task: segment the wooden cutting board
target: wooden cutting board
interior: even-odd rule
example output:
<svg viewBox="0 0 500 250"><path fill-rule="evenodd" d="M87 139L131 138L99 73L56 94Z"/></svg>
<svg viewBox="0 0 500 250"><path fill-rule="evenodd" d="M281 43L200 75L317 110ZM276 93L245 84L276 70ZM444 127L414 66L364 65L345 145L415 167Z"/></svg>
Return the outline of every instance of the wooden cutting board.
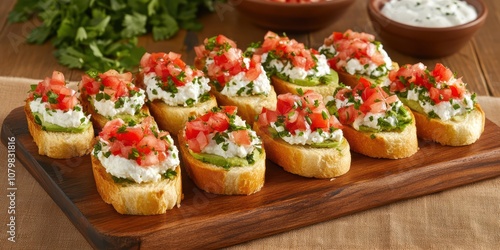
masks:
<svg viewBox="0 0 500 250"><path fill-rule="evenodd" d="M271 162L267 163L266 183L261 192L248 196L226 196L209 194L195 187L184 172L183 177L184 198L180 207L167 211L165 215L145 216L128 216L118 214L111 206L104 203L97 192L91 169L90 156L61 160L57 160L38 155L36 147L28 131L23 108L19 107L13 110L5 119L1 133L2 142L6 145L9 137L15 136L17 158L42 186L94 248L100 249L121 248L201 248L206 249L219 248L340 217L405 199L425 195L493 177L500 176L500 128L487 119L484 133L476 143L470 146L454 147L441 146L427 141L419 141L420 150L412 157L400 160L372 159L353 152L351 170L343 176L333 179L310 179L287 173Z"/></svg>

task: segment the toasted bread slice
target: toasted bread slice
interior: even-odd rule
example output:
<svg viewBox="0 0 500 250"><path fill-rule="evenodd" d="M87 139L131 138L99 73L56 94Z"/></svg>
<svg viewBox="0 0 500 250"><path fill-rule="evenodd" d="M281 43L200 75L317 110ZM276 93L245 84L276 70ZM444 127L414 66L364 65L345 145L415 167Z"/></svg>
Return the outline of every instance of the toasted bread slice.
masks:
<svg viewBox="0 0 500 250"><path fill-rule="evenodd" d="M45 155L52 158L63 159L82 156L88 154L91 150L93 145L92 141L94 137L94 130L92 126L88 126L88 128L82 132L78 133L64 132L52 132L43 130L41 125L37 124L29 106L29 101L27 101L24 108L27 120L29 132L32 136L34 141L38 147L38 153L41 155Z"/></svg>
<svg viewBox="0 0 500 250"><path fill-rule="evenodd" d="M209 100L204 102L195 104L193 107L171 106L160 100L155 100L148 103L149 108L151 113L154 117L156 122L161 130L165 130L172 134L177 135L179 131L183 128L190 115L200 115L205 113L218 105L215 97L211 95Z"/></svg>
<svg viewBox="0 0 500 250"><path fill-rule="evenodd" d="M326 178L333 178L344 174L349 171L351 163L351 157L349 143L344 138L338 147L334 148L315 148L306 146L292 145L281 139L274 139L268 129L260 126L258 123L254 123L254 129L261 138L266 149L268 159L282 167L285 171L305 177Z"/></svg>
<svg viewBox="0 0 500 250"><path fill-rule="evenodd" d="M469 145L477 141L480 137L484 130L485 122L485 114L480 105L476 103L473 110L464 116L464 119L457 121L452 120L444 121L437 119L428 118L428 116L415 111L412 112L415 116L417 132L417 136L422 139L434 141L443 145L454 146L460 146Z"/></svg>
<svg viewBox="0 0 500 250"><path fill-rule="evenodd" d="M291 83L283 80L276 76L272 76L271 81L277 94L281 94L290 93L297 95L299 95L299 93L298 89L302 89L302 92L306 92L308 90L312 90L318 93L324 97L328 96L333 94L335 90L339 85L336 83L326 84L314 86L303 86Z"/></svg>
<svg viewBox="0 0 500 250"><path fill-rule="evenodd" d="M417 130L414 118L412 114L412 123L407 125L401 132L364 132L356 130L351 126L345 125L343 129L344 136L348 141L352 151L371 157L376 158L399 159L409 157L416 153L419 149L418 145Z"/></svg>
<svg viewBox="0 0 500 250"><path fill-rule="evenodd" d="M184 131L178 134L179 147L182 161L181 161L188 175L199 188L209 193L231 195L249 195L261 190L265 182L266 156L265 150L260 154L260 158L253 165L245 166L232 167L227 170L222 167L200 161L192 156L188 149Z"/></svg>
<svg viewBox="0 0 500 250"><path fill-rule="evenodd" d="M91 155L92 168L97 190L100 195L105 202L112 205L117 212L121 214L138 215L148 215L163 214L175 206L179 207L182 199L181 169L179 165L175 170L177 174L173 180L163 179L157 182L141 183L116 183L98 159L93 155Z"/></svg>
<svg viewBox="0 0 500 250"><path fill-rule="evenodd" d="M271 92L266 96L262 95L252 96L241 96L233 97L224 95L212 88L211 93L217 98L217 103L221 106L238 106L238 115L249 124L253 124L257 115L261 112L263 107L268 109L275 110L277 101L276 93L271 85Z"/></svg>

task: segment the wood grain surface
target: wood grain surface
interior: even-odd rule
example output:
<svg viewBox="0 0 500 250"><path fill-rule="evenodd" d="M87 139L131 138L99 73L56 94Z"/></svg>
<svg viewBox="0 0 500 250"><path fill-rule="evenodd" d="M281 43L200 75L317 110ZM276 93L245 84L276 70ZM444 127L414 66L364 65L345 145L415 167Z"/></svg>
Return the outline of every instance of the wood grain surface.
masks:
<svg viewBox="0 0 500 250"><path fill-rule="evenodd" d="M147 216L136 216L120 215L109 205L104 203L97 192L91 170L90 156L61 160L40 156L28 130L23 109L19 107L13 110L6 118L1 131L1 140L6 146L8 137L16 136L17 157L73 223L93 247L100 249L132 248L173 248L180 247L188 249L201 248L206 249L219 248L344 216L397 201L433 193L500 175L500 128L487 119L484 133L474 145L459 147L445 147L426 141L419 141L420 150L410 158L398 160L374 159L353 153L351 169L346 175L332 179L310 179L287 173L271 162L267 162L266 183L261 192L248 196L226 196L209 194L195 187L186 174L182 175L184 198L180 207L167 211L165 215Z"/></svg>
<svg viewBox="0 0 500 250"><path fill-rule="evenodd" d="M385 48L393 60L401 64L422 62L432 68L436 62L440 62L449 67L468 84L468 88L479 95L500 96L500 72L497 68L500 63L500 32L496 32L500 26L500 15L494 11L500 9L500 1L494 0L484 0L490 12L485 24L465 47L455 54L448 57L432 59L424 59L407 56L395 51L388 47ZM80 80L82 72L78 70L72 70L58 64L52 53L54 49L50 42L42 45L25 44L24 40L31 30L41 23L37 20L31 20L27 22L10 24L6 21L9 12L13 7L16 0L6 0L0 2L0 45L2 56L0 63L0 75L42 79L50 74L54 69L63 72L68 80ZM240 1L230 1L220 5L215 12L202 15L201 20L204 25L203 31L194 32L181 31L171 39L164 41L153 41L152 36L144 36L140 38L139 45L144 47L148 52L170 51L181 53L183 60L189 63L193 63L194 55L193 46L200 44L205 38L219 34L223 34L237 42L239 47L244 48L252 42L261 41L267 29L256 26L240 15L234 7ZM346 12L340 20L320 30L306 33L286 33L289 37L294 38L312 48L318 48L326 37L334 31L343 31L350 29L361 32L366 32L376 35L376 31L371 24L366 9L366 0L357 0ZM273 30L279 34L283 31Z"/></svg>

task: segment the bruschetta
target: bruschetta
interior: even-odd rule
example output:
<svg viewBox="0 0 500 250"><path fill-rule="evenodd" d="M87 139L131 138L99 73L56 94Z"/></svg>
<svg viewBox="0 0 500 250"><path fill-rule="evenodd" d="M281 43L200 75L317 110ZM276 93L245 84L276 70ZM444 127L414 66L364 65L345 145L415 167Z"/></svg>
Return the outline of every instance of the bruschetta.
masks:
<svg viewBox="0 0 500 250"><path fill-rule="evenodd" d="M413 65L408 64L403 66L397 70L394 70L389 73L390 84L386 87L388 92L396 94L412 111L416 119L417 133L420 138L437 142L443 145L456 146L469 145L477 141L484 130L485 122L485 115L480 105L476 102L474 94L467 90L466 84L461 77L457 78L450 69L438 62L433 69L428 69L423 63L418 63Z"/></svg>
<svg viewBox="0 0 500 250"><path fill-rule="evenodd" d="M254 125L254 129L262 139L266 149L268 159L282 167L285 171L305 177L326 178L333 178L347 173L350 168L351 158L349 143L344 137L340 124L336 117L329 114L321 95L311 90L296 95L289 93L278 95L277 106L276 110L263 109Z"/></svg>
<svg viewBox="0 0 500 250"><path fill-rule="evenodd" d="M194 48L196 52L195 63L196 67L204 71L211 81L212 88L211 93L216 96L217 101L220 106L237 106L239 116L251 125L263 107L274 109L276 102L276 93L260 62L260 56L245 57L242 50L237 47L234 41L222 35L218 35L204 40L204 43Z"/></svg>
<svg viewBox="0 0 500 250"><path fill-rule="evenodd" d="M78 99L79 94L75 89L69 88L65 80L64 74L55 70L50 78L48 77L38 83L31 86L24 110L26 115L29 131L38 148L38 154L60 159L82 156L88 154L92 148L92 140L94 136L94 131L90 119L90 115L85 114L83 108Z"/></svg>
<svg viewBox="0 0 500 250"><path fill-rule="evenodd" d="M149 101L148 106L160 129L168 131L175 136L181 130L191 113L202 114L217 106L216 98L210 92L209 79L205 76L203 72L187 64L181 59L181 55L173 52L165 53L159 52L157 53L145 53L141 59L140 64L140 71L136 79L136 84L145 90Z"/></svg>
<svg viewBox="0 0 500 250"><path fill-rule="evenodd" d="M353 151L374 158L381 158L396 159L410 157L419 150L415 122L412 113L409 108L405 107L396 95L389 95L378 85L376 85L364 78L359 78L358 83L354 88L347 86L337 88L334 94L326 99L329 112L337 116L343 127L343 132Z"/></svg>
<svg viewBox="0 0 500 250"><path fill-rule="evenodd" d="M277 93L280 94L289 93L298 94L298 88L303 92L308 90L312 90L324 96L331 94L338 85L338 77L337 73L329 68L325 55L319 54L317 50L306 48L304 44L297 41L286 36L280 36L270 31L265 34L263 41L252 44L249 48L247 48L245 53L249 55L259 55L263 66L271 81Z"/></svg>
<svg viewBox="0 0 500 250"><path fill-rule="evenodd" d="M320 53L326 56L329 66L338 73L340 82L347 86L353 87L357 85L359 77L363 77L371 82L375 84L381 84L387 81L389 71L397 67L397 63L394 63L385 51L381 42L375 40L374 35L362 32L356 32L349 29L343 33L341 32L334 32L324 40L323 45L318 49Z"/></svg>
<svg viewBox="0 0 500 250"><path fill-rule="evenodd" d="M245 121L238 116L236 106L224 106L220 108L214 108L202 116L192 116L178 136L179 144L183 165L188 175L199 188L209 193L229 195L249 195L261 190L265 182L266 154L261 140Z"/></svg>
<svg viewBox="0 0 500 250"><path fill-rule="evenodd" d="M113 119L105 125L96 139L91 156L92 168L97 190L103 200L107 203L112 205L119 214L142 215L164 214L168 210L180 205L182 198L181 171L178 149L169 133L158 129L152 117L148 116L137 125L132 121L126 122L120 118Z"/></svg>
<svg viewBox="0 0 500 250"><path fill-rule="evenodd" d="M107 122L116 118L120 118L126 121L133 121L137 123L146 117L150 115L148 107L145 105L146 101L146 96L144 91L133 84L133 76L131 72L120 73L115 70L109 70L103 73L99 73L95 71L88 71L83 75L80 83L81 101L85 111L91 115L91 119L96 129L101 130Z"/></svg>

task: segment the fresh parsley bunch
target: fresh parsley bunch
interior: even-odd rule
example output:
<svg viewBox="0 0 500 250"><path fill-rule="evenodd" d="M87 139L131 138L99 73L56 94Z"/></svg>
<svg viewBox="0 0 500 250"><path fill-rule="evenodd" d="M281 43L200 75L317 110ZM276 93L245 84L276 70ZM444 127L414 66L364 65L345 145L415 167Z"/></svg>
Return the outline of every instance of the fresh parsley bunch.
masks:
<svg viewBox="0 0 500 250"><path fill-rule="evenodd" d="M213 12L214 0L59 0L18 0L14 8L9 14L9 22L22 22L34 17L38 18L42 21L41 25L32 30L27 39L28 43L42 44L50 39L56 48L55 55L58 59L59 63L68 67L85 70L92 69L102 72L112 69L120 71L135 69L139 63L140 59L145 52L144 48L138 46L138 37L151 32L154 40L168 39L177 33L180 28L191 30L198 30L203 27L197 20L197 16L203 8Z"/></svg>

